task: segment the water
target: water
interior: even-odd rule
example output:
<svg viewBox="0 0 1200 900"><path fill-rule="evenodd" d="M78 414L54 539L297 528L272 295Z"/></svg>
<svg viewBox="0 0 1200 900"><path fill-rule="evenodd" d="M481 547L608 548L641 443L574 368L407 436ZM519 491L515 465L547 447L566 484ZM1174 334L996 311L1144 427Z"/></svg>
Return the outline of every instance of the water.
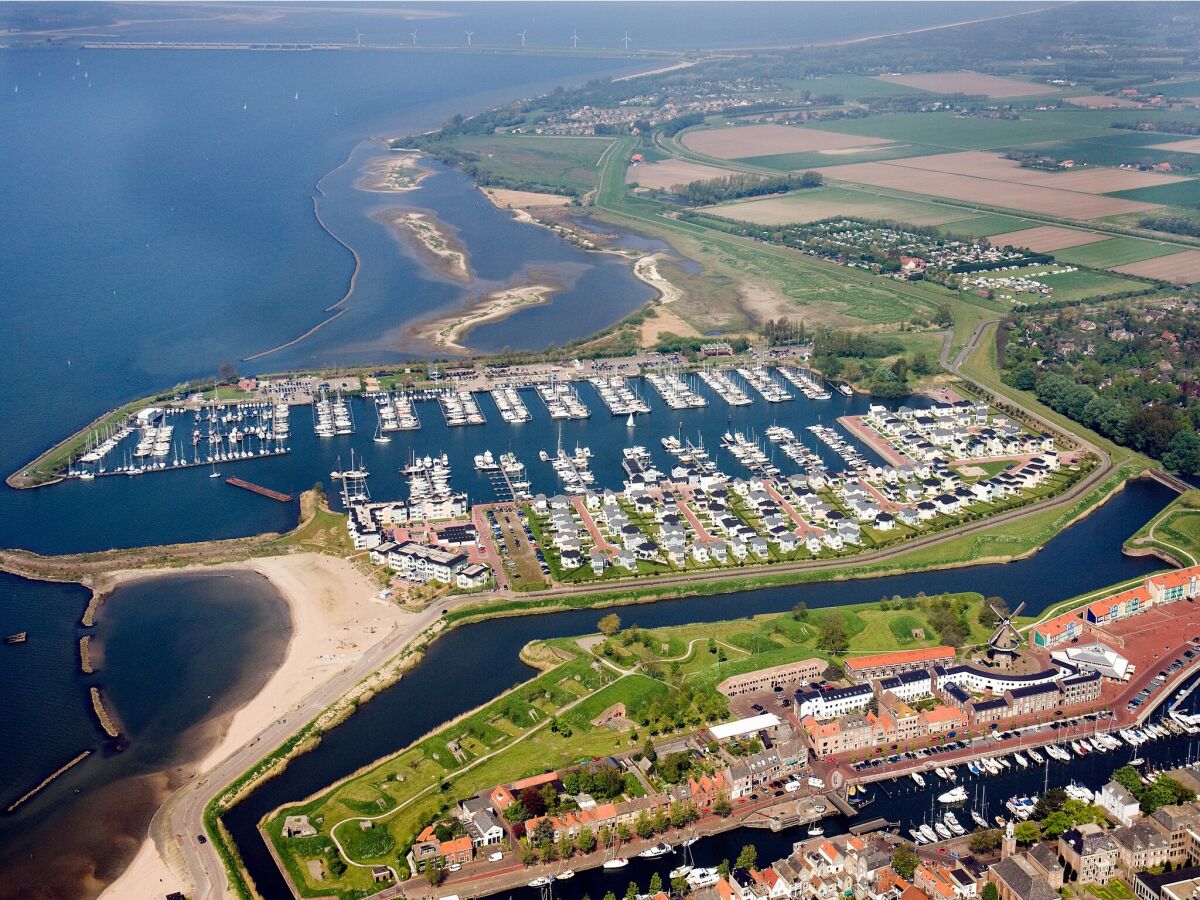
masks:
<svg viewBox="0 0 1200 900"><path fill-rule="evenodd" d="M525 2L421 4L419 9L393 4L355 9L353 18L326 8L279 10L260 20L247 16L195 21L195 10L179 13L189 21L175 22L171 11L138 10L138 21L109 31L112 39L134 41L268 41L353 43L360 29L366 44L410 44L412 30L418 30L420 44L466 46L465 30L474 31L473 44L520 47L518 32L524 30L528 47L567 49L572 31L578 31L580 49L623 47L621 39L628 30L632 48L678 49L818 43L1001 14L1014 10L1018 4L991 1L978 3L863 3L857 15L847 17L844 6L831 2L780 4L761 2L733 3L697 3L638 2L549 4ZM88 9L86 23L95 25L112 21L105 12ZM16 9L0 7L0 24L4 24L6 11L20 24ZM89 28L89 34L105 35L103 29Z"/></svg>
<svg viewBox="0 0 1200 900"><path fill-rule="evenodd" d="M55 897L73 897L92 871L102 882L116 875L144 836L151 814L216 740L221 719L256 694L282 660L290 632L286 604L266 579L254 573L177 575L131 583L112 593L93 632L95 675L80 673L77 640L86 631L78 625L88 594L79 586L24 582L0 575L0 631L29 630L28 645L0 648L0 676L5 686L4 777L0 787L0 805L6 806L85 749L93 754L13 814L0 816L0 898L32 896L35 885ZM122 732L119 740L108 739L92 714L88 688L101 685L110 707L118 713Z"/></svg>
<svg viewBox="0 0 1200 900"><path fill-rule="evenodd" d="M293 761L287 770L229 812L225 818L259 891L267 898L287 898L287 889L256 830L257 821L276 808L314 794L345 775L412 742L455 715L480 705L533 675L519 660L518 651L530 640L593 633L601 611L579 610L546 615L504 618L458 628L434 643L419 666L323 738L316 750ZM1030 616L1059 600L1161 567L1152 560L1120 556L1122 541L1171 499L1173 493L1155 482L1136 482L1096 512L1050 541L1041 553L1013 563L855 581L817 583L624 607L618 610L623 622L649 628L785 611L801 600L814 608L875 601L882 595L970 591L1003 595L1011 605L1024 599Z"/></svg>

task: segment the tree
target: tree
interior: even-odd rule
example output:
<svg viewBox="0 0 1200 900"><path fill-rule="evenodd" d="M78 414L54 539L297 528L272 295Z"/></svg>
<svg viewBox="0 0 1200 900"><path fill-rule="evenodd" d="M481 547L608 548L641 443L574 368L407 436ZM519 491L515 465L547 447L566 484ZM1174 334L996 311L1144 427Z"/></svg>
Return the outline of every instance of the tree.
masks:
<svg viewBox="0 0 1200 900"><path fill-rule="evenodd" d="M1030 821L1016 823L1014 830L1014 835L1018 843L1024 846L1028 846L1034 843L1039 839L1040 833L1037 823Z"/></svg>
<svg viewBox="0 0 1200 900"><path fill-rule="evenodd" d="M792 617L798 621L803 621L807 619L809 614L807 604L803 601L799 601L792 607Z"/></svg>
<svg viewBox="0 0 1200 900"><path fill-rule="evenodd" d="M671 879L671 893L680 896L684 896L690 892L690 885L684 876L678 876Z"/></svg>
<svg viewBox="0 0 1200 900"><path fill-rule="evenodd" d="M652 762L656 762L658 758L651 739L647 738L642 749L642 756Z"/></svg>
<svg viewBox="0 0 1200 900"><path fill-rule="evenodd" d="M519 802L526 812L529 818L540 816L544 814L546 810L546 802L540 790L536 787L531 786L522 790L518 797Z"/></svg>
<svg viewBox="0 0 1200 900"><path fill-rule="evenodd" d="M631 881L628 885L624 896L624 900L637 900L639 893L637 884Z"/></svg>
<svg viewBox="0 0 1200 900"><path fill-rule="evenodd" d="M425 874L428 884L435 887L441 884L444 880L446 876L444 857L437 857L426 862L425 867Z"/></svg>
<svg viewBox="0 0 1200 900"><path fill-rule="evenodd" d="M836 681L844 678L844 669L839 665L835 663L830 663L824 671L822 677L827 681Z"/></svg>
<svg viewBox="0 0 1200 900"><path fill-rule="evenodd" d="M582 826L576 838L576 845L580 852L586 854L590 853L596 848L596 838L590 827Z"/></svg>
<svg viewBox="0 0 1200 900"><path fill-rule="evenodd" d="M617 900L615 893L611 891L607 891L602 900Z"/></svg>
<svg viewBox="0 0 1200 900"><path fill-rule="evenodd" d="M987 829L973 832L968 839L968 845L970 850L975 853L986 854L993 852L1002 845L1002 835L997 829Z"/></svg>
<svg viewBox="0 0 1200 900"><path fill-rule="evenodd" d="M830 653L841 654L848 648L849 638L846 631L844 618L840 614L834 613L828 613L821 618L817 643L818 648Z"/></svg>
<svg viewBox="0 0 1200 900"><path fill-rule="evenodd" d="M1001 615L1008 615L1009 609L1004 599L999 596L993 596L985 599L978 615L978 621L986 628L994 628L999 624L1000 618L996 613L997 610Z"/></svg>
<svg viewBox="0 0 1200 900"><path fill-rule="evenodd" d="M231 362L223 362L219 368L219 375L222 383L233 383L237 381L239 376L236 368Z"/></svg>
<svg viewBox="0 0 1200 900"><path fill-rule="evenodd" d="M662 877L658 872L654 872L651 877L648 888L648 893L652 896L663 890L663 882Z"/></svg>
<svg viewBox="0 0 1200 900"><path fill-rule="evenodd" d="M718 866L718 873L721 877L726 878L728 877L731 871L731 866L728 858L723 858Z"/></svg>
<svg viewBox="0 0 1200 900"><path fill-rule="evenodd" d="M748 844L743 846L738 856L735 864L737 868L752 869L756 867L758 855L756 846L752 844Z"/></svg>
<svg viewBox="0 0 1200 900"><path fill-rule="evenodd" d="M983 887L981 895L981 900L999 900L999 893L995 884L989 881Z"/></svg>
<svg viewBox="0 0 1200 900"><path fill-rule="evenodd" d="M611 637L616 634L620 627L621 621L618 615L614 613L610 613L601 618L598 623L598 630L607 637Z"/></svg>
<svg viewBox="0 0 1200 900"><path fill-rule="evenodd" d="M912 848L906 844L899 844L893 852L891 860L892 866L896 873L907 880L911 880L919 861L918 857Z"/></svg>
<svg viewBox="0 0 1200 900"><path fill-rule="evenodd" d="M649 815L646 810L642 810L636 818L634 827L638 836L643 839L649 838L654 833Z"/></svg>
<svg viewBox="0 0 1200 900"><path fill-rule="evenodd" d="M732 806L728 797L725 793L719 793L713 802L712 808L713 813L722 818L728 817L732 811Z"/></svg>
<svg viewBox="0 0 1200 900"><path fill-rule="evenodd" d="M1182 430L1172 440L1166 453L1163 457L1163 463L1168 469L1185 474L1195 474L1200 473L1200 436L1189 430Z"/></svg>
<svg viewBox="0 0 1200 900"><path fill-rule="evenodd" d="M1049 789L1038 801L1035 807L1033 815L1034 819L1045 819L1050 815L1063 809L1069 797L1062 787Z"/></svg>

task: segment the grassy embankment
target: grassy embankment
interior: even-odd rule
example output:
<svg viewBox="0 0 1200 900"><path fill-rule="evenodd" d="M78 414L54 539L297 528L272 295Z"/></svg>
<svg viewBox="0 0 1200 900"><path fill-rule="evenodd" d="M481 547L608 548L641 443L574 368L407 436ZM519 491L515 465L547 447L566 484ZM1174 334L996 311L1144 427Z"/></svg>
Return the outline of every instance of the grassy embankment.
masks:
<svg viewBox="0 0 1200 900"><path fill-rule="evenodd" d="M450 810L458 801L490 787L597 756L638 747L638 732L622 734L590 723L613 703L622 702L635 726L654 736L685 732L726 715L726 706L714 686L728 676L810 657L840 662L845 655L935 645L939 640L928 614L930 600L896 598L877 603L646 630L630 626L606 640L592 639L589 650L575 637L533 643L522 653L550 669L302 804L286 806L269 817L264 827L294 881L304 895L352 896L371 887L369 865L396 865L421 828ZM951 596L972 646L986 640L988 629L978 621L984 599L978 593ZM817 648L823 618L838 617L847 637L846 651L836 654ZM320 834L305 838L282 838L282 822L287 815L306 815ZM686 710L671 710L666 698L686 687L693 699ZM339 877L336 872L334 837L348 866ZM359 823L365 819L373 826L364 830Z"/></svg>
<svg viewBox="0 0 1200 900"><path fill-rule="evenodd" d="M1136 553L1157 550L1181 564L1189 566L1200 563L1200 491L1193 490L1179 496L1169 505L1130 537L1125 543L1126 550Z"/></svg>

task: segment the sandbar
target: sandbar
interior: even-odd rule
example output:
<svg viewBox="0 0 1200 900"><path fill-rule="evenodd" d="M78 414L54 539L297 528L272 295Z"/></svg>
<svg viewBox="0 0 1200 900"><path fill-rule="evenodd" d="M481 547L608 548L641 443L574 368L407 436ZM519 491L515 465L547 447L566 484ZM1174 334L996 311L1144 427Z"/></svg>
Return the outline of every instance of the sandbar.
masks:
<svg viewBox="0 0 1200 900"><path fill-rule="evenodd" d="M490 293L477 301L468 303L464 309L446 314L414 326L411 333L414 338L441 351L462 353L471 351L461 343L471 330L483 324L502 320L522 310L543 304L561 288L543 284L534 284L504 288Z"/></svg>
<svg viewBox="0 0 1200 900"><path fill-rule="evenodd" d="M659 292L659 299L664 304L672 303L681 298L683 293L678 287L664 277L658 269L659 254L650 254L640 258L634 263L633 275Z"/></svg>
<svg viewBox="0 0 1200 900"><path fill-rule="evenodd" d="M351 664L412 615L378 596L378 588L347 560L314 552L256 559L217 567L196 566L153 572L142 570L117 573L116 584L159 574L177 574L182 571L213 573L235 569L255 571L269 579L288 605L293 630L282 663L254 697L219 723L218 741L196 765L199 774L210 770L256 735L268 723L302 702L315 688ZM153 838L147 835L132 862L101 896L106 898L153 897L184 887L185 879L167 864ZM173 843L170 835L159 835L165 845Z"/></svg>
<svg viewBox="0 0 1200 900"><path fill-rule="evenodd" d="M397 240L414 251L423 264L444 277L459 282L466 282L472 279L465 247L455 234L452 227L441 221L432 213L403 208L387 208L371 215L375 220L387 225Z"/></svg>
<svg viewBox="0 0 1200 900"><path fill-rule="evenodd" d="M418 188L421 182L433 172L420 164L420 154L407 153L373 157L368 160L355 184L358 190L369 192L394 193L410 191Z"/></svg>

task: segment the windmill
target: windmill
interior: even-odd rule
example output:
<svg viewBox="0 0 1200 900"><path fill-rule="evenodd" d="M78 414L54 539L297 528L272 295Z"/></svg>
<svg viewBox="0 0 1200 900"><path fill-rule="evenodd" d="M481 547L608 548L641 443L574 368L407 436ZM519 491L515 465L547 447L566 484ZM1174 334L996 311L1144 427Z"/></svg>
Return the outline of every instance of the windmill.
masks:
<svg viewBox="0 0 1200 900"><path fill-rule="evenodd" d="M628 52L631 39L627 30L626 30L622 39L624 46L625 51Z"/></svg>
<svg viewBox="0 0 1200 900"><path fill-rule="evenodd" d="M474 32L470 31L465 31L467 39L468 47L472 47L472 39Z"/></svg>
<svg viewBox="0 0 1200 900"><path fill-rule="evenodd" d="M987 655L990 662L1001 669L1011 669L1019 652L1023 637L1011 620L1021 613L1026 604L1022 602L1010 613L1003 613L994 606L989 606L1001 621L989 639Z"/></svg>
<svg viewBox="0 0 1200 900"><path fill-rule="evenodd" d="M417 45L417 31L413 30L410 34L412 41L412 45L415 46Z"/></svg>
<svg viewBox="0 0 1200 900"><path fill-rule="evenodd" d="M527 31L523 31L518 33L517 35L520 39L522 48L526 47L526 41Z"/></svg>
<svg viewBox="0 0 1200 900"><path fill-rule="evenodd" d="M577 29L574 29L570 39L573 49L577 49L578 45L579 38L577 33Z"/></svg>

